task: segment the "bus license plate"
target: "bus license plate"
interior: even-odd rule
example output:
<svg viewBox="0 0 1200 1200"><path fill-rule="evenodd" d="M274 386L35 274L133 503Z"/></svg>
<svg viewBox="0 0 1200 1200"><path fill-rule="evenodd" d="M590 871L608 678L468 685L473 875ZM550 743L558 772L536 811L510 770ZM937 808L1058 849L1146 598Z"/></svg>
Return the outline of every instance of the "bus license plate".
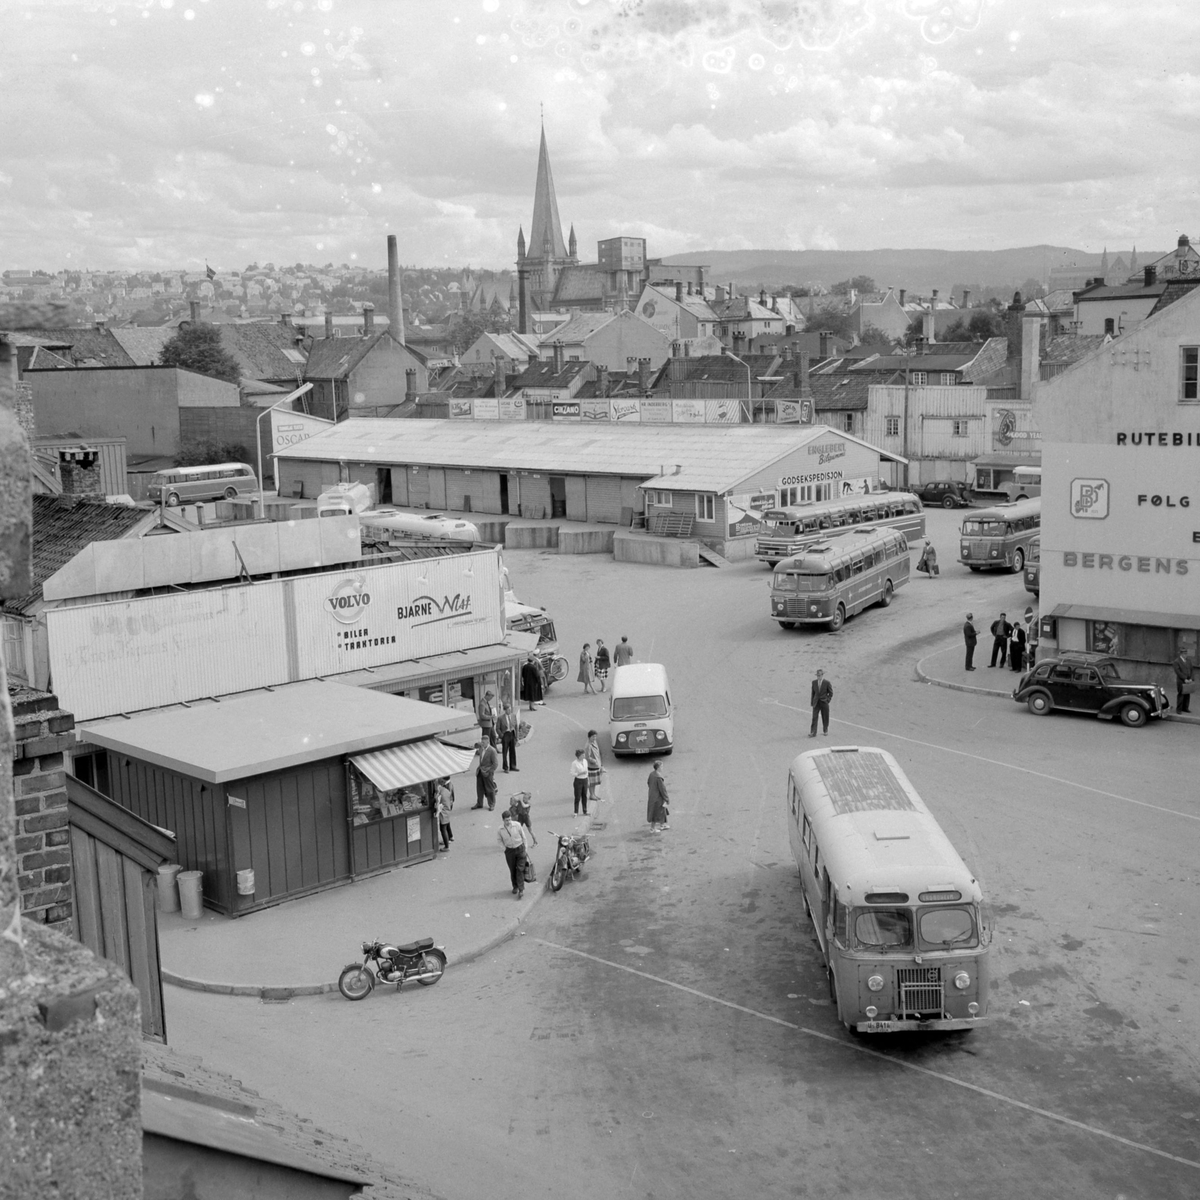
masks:
<svg viewBox="0 0 1200 1200"><path fill-rule="evenodd" d="M880 1033L893 1032L895 1027L892 1021L888 1020L870 1020L865 1023L865 1032L870 1033Z"/></svg>

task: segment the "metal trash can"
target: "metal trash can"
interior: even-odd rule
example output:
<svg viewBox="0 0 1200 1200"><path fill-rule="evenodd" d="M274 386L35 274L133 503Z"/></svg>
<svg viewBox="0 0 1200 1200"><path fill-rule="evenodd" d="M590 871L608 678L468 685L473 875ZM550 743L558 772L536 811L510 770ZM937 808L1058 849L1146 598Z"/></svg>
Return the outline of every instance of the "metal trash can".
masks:
<svg viewBox="0 0 1200 1200"><path fill-rule="evenodd" d="M177 877L182 869L180 864L172 863L163 863L158 869L157 885L158 889L158 910L166 914L180 911L180 902Z"/></svg>
<svg viewBox="0 0 1200 1200"><path fill-rule="evenodd" d="M182 871L178 877L178 887L182 914L185 919L194 920L200 919L203 915L202 892L203 873L199 871Z"/></svg>
<svg viewBox="0 0 1200 1200"><path fill-rule="evenodd" d="M255 873L253 869L248 869L238 870L236 874L237 888L238 895L253 895L255 892Z"/></svg>

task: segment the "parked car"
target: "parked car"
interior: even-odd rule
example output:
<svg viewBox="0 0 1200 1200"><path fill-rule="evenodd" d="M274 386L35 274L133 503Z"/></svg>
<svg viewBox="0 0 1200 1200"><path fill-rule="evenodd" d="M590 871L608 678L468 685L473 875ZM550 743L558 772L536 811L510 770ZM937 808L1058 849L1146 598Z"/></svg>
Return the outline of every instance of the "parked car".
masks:
<svg viewBox="0 0 1200 1200"><path fill-rule="evenodd" d="M941 506L945 508L965 507L971 504L968 486L961 481L941 480L914 486L912 489L926 506Z"/></svg>
<svg viewBox="0 0 1200 1200"><path fill-rule="evenodd" d="M1046 715L1055 710L1089 713L1107 721L1117 717L1128 727L1143 726L1150 718L1161 718L1169 706L1166 694L1157 684L1121 681L1116 663L1109 657L1089 652L1065 652L1056 657L1044 659L1023 677L1011 695L1015 701L1025 703L1033 715Z"/></svg>

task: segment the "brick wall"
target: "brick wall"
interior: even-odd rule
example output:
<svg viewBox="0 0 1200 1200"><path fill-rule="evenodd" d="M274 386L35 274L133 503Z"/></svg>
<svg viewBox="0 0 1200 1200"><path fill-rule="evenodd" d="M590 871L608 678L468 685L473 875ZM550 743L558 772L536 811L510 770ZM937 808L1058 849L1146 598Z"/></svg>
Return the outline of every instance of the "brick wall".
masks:
<svg viewBox="0 0 1200 1200"><path fill-rule="evenodd" d="M15 850L23 919L53 925L73 922L72 876L65 783L66 753L74 743L74 716L60 709L55 695L15 686L9 689L16 737L13 768L15 815Z"/></svg>

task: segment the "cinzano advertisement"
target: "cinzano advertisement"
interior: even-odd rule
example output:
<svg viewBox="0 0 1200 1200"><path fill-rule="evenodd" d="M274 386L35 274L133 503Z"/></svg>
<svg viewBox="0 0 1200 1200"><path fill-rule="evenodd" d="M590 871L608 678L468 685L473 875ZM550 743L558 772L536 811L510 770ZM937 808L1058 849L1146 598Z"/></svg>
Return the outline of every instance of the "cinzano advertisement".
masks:
<svg viewBox="0 0 1200 1200"><path fill-rule="evenodd" d="M171 704L459 651L501 642L505 634L498 553L490 550L240 586L50 610L47 614L51 664L57 694L79 720Z"/></svg>

